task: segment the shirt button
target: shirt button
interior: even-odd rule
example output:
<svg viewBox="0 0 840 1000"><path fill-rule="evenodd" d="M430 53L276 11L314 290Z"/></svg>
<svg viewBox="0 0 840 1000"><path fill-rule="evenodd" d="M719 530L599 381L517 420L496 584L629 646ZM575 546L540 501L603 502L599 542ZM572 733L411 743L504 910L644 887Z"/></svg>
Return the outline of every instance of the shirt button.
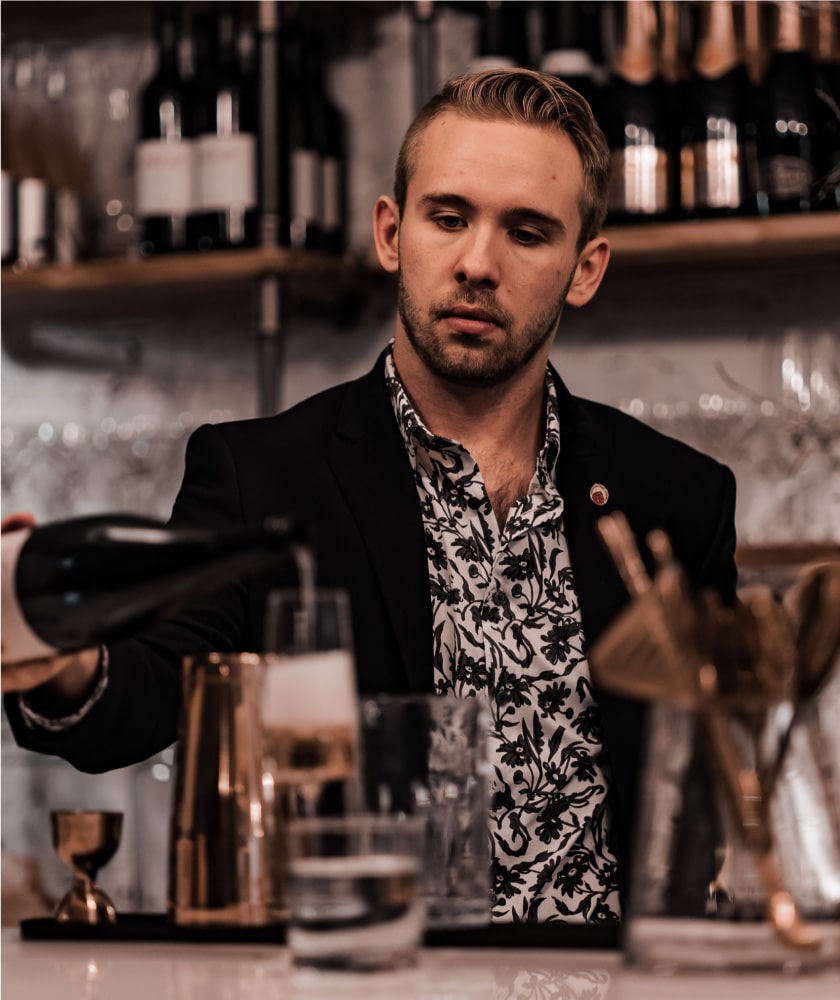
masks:
<svg viewBox="0 0 840 1000"><path fill-rule="evenodd" d="M496 591L493 596L493 602L497 605L501 605L506 603L506 599L504 594L500 591Z"/></svg>

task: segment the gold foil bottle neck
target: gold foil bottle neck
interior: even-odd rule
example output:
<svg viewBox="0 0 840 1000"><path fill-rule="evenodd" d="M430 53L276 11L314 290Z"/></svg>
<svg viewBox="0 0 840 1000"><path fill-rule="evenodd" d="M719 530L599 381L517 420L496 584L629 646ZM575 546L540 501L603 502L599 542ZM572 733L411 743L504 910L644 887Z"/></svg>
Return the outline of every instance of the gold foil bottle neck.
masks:
<svg viewBox="0 0 840 1000"><path fill-rule="evenodd" d="M618 76L633 84L644 85L652 81L659 73L659 56L657 48L657 23L656 14L653 4L650 0L627 0L623 13L624 18L619 41L615 48L612 59L612 70Z"/></svg>
<svg viewBox="0 0 840 1000"><path fill-rule="evenodd" d="M836 61L838 57L838 19L840 19L840 7L832 0L821 0L817 9L814 46L816 59L821 62L829 62Z"/></svg>
<svg viewBox="0 0 840 1000"><path fill-rule="evenodd" d="M695 54L694 67L698 74L709 79L716 79L731 71L740 62L740 54L736 34L732 0L713 0L699 9L700 25L699 37Z"/></svg>
<svg viewBox="0 0 840 1000"><path fill-rule="evenodd" d="M659 7L661 30L661 70L663 78L671 85L687 79L689 73L689 62L686 54L681 31L683 24L684 11L688 9L676 0L662 0Z"/></svg>
<svg viewBox="0 0 840 1000"><path fill-rule="evenodd" d="M805 49L802 18L800 10L800 4L794 0L784 0L778 4L776 32L773 47L776 51L785 52L795 52Z"/></svg>

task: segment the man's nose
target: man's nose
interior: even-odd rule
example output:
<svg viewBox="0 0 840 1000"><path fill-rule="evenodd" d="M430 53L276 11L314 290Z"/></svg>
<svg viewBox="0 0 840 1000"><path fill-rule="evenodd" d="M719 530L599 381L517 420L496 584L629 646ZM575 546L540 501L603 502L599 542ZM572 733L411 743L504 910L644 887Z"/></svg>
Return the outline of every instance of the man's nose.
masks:
<svg viewBox="0 0 840 1000"><path fill-rule="evenodd" d="M460 246L460 252L456 265L456 280L460 283L493 288L497 287L500 281L500 270L499 249L493 234L485 230L474 228L466 232Z"/></svg>

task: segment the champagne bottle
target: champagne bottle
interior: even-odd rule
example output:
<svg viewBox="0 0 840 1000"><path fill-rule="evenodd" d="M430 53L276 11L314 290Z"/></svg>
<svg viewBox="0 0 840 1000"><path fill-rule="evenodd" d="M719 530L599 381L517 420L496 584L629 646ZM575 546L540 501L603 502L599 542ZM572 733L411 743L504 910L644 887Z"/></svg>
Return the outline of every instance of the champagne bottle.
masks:
<svg viewBox="0 0 840 1000"><path fill-rule="evenodd" d="M685 111L690 105L690 66L687 53L690 47L688 35L690 7L675 0L660 0L661 32L660 53L668 160L668 216L675 219L691 217L694 213L694 154L689 120Z"/></svg>
<svg viewBox="0 0 840 1000"><path fill-rule="evenodd" d="M599 88L596 65L591 48L594 41L595 28L593 20L597 13L590 4L565 0L559 2L549 2L541 4L543 37L540 70L561 79L584 97L597 115L597 97Z"/></svg>
<svg viewBox="0 0 840 1000"><path fill-rule="evenodd" d="M744 129L746 116L748 79L736 36L733 3L729 0L717 0L697 8L698 24L691 87L688 135L684 139L691 147L687 157L693 165L693 188L691 200L695 214L701 217L737 215L742 212L747 200ZM686 209L687 193L683 194L683 204Z"/></svg>
<svg viewBox="0 0 840 1000"><path fill-rule="evenodd" d="M665 217L669 208L668 191L669 164L662 80L660 73L656 11L651 0L628 0L621 10L623 24L618 24L618 38L611 56L611 74L607 98L606 131L612 157L609 203L609 221L614 223L659 220Z"/></svg>
<svg viewBox="0 0 840 1000"><path fill-rule="evenodd" d="M187 90L179 68L180 22L180 5L176 3L157 3L155 17L158 60L156 72L143 89L141 99L142 126L141 139L135 150L135 197L136 213L141 225L140 253L144 255L184 250L186 246L186 217L192 206L193 188L192 142L189 136L190 119Z"/></svg>
<svg viewBox="0 0 840 1000"><path fill-rule="evenodd" d="M755 125L759 191L757 197L757 208L761 215L810 210L812 187L814 181L815 85L812 59L805 43L801 11L797 2L785 0L777 5L771 57L758 93Z"/></svg>
<svg viewBox="0 0 840 1000"><path fill-rule="evenodd" d="M346 245L347 206L346 193L346 128L343 115L328 96L325 85L323 51L321 41L317 33L313 31L308 35L306 60L308 80L307 89L310 94L316 145L321 161L321 201L322 213L319 237L319 246L329 253L342 253Z"/></svg>
<svg viewBox="0 0 840 1000"><path fill-rule="evenodd" d="M308 66L307 37L299 20L289 20L285 28L284 61L284 85L282 99L285 103L288 152L287 180L288 184L288 244L297 248L318 248L321 243L323 204L322 160L318 147L313 106L313 95L309 89L310 73Z"/></svg>
<svg viewBox="0 0 840 1000"><path fill-rule="evenodd" d="M257 129L258 113L240 65L237 46L239 24L236 5L218 2L211 11L197 13L194 20L195 72L191 87L192 130L195 161L195 187L193 209L187 218L187 242L190 249L199 251L253 245L257 242Z"/></svg>
<svg viewBox="0 0 840 1000"><path fill-rule="evenodd" d="M16 200L14 213L16 224L15 268L19 270L48 263L54 259L54 194L49 183L51 147L46 108L46 91L39 67L36 49L26 45L12 57L11 78L3 87L4 98L9 94L3 116L9 130L8 143L9 167L13 177Z"/></svg>
<svg viewBox="0 0 840 1000"><path fill-rule="evenodd" d="M244 576L268 571L294 559L294 549L304 543L296 522L286 518L269 518L261 526L223 529L171 526L159 521L127 515L113 515L74 519L8 532L2 540L2 661L12 663L73 651L133 634L159 619L166 618L198 598Z"/></svg>
<svg viewBox="0 0 840 1000"><path fill-rule="evenodd" d="M817 10L816 50L815 54L816 72L817 124L816 149L817 189L815 199L815 207L822 210L840 210L840 43L840 11L831 0L823 0Z"/></svg>
<svg viewBox="0 0 840 1000"><path fill-rule="evenodd" d="M528 45L526 15L528 5L504 0L487 0L481 5L478 52L469 62L468 69L471 73L492 69L528 66Z"/></svg>
<svg viewBox="0 0 840 1000"><path fill-rule="evenodd" d="M11 102L7 97L9 90L6 78L6 67L4 63L3 72L3 86L0 92L2 99L2 113L0 119L0 242L2 248L2 265L11 265L16 258L17 242L17 198L16 181L13 173L10 155L11 131L9 123L11 114Z"/></svg>

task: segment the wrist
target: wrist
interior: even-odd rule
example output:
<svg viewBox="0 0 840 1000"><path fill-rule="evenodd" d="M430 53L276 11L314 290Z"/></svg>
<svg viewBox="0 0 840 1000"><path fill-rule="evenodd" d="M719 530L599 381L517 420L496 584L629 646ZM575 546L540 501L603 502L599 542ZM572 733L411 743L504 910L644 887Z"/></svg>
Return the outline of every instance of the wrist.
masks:
<svg viewBox="0 0 840 1000"><path fill-rule="evenodd" d="M94 647L56 658L57 662L64 661L59 671L53 677L29 691L25 697L26 702L33 711L48 718L61 718L72 714L80 709L91 697L96 689L102 669L101 647Z"/></svg>

